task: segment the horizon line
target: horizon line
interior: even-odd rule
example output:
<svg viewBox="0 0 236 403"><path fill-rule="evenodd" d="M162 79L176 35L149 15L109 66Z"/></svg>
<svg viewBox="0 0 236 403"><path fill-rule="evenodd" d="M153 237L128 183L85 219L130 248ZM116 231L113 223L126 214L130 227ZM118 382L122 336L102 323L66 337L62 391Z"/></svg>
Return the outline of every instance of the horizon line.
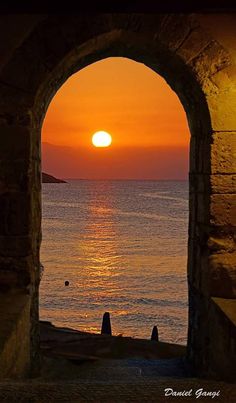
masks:
<svg viewBox="0 0 236 403"><path fill-rule="evenodd" d="M184 179L164 178L166 179L148 178L108 178L66 178L64 177L60 179L67 180L71 180L90 181L188 181L188 178Z"/></svg>

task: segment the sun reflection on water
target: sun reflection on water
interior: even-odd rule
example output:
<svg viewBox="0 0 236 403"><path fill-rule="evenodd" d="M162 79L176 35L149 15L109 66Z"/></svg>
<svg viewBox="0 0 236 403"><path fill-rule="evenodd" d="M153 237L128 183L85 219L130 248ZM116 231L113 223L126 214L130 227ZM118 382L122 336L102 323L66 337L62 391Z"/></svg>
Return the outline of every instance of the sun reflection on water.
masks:
<svg viewBox="0 0 236 403"><path fill-rule="evenodd" d="M117 259L121 258L118 252L119 248L117 244L118 240L118 236L114 211L111 206L115 203L114 196L110 195L107 197L109 193L109 183L107 183L108 188L105 189L106 197L101 197L95 200L92 198L87 205L89 214L89 218L85 227L86 237L81 238L79 245L80 253L82 252L82 258L86 258L90 279L96 281L97 285L104 286L103 282L105 277L109 279L109 290L111 289L112 285L111 281L112 277L117 276L115 268Z"/></svg>
<svg viewBox="0 0 236 403"><path fill-rule="evenodd" d="M40 287L41 319L52 321L56 324L89 331L100 331L102 315L106 311L110 312L114 334L123 333L130 336L150 338L150 329L157 322L167 341L178 341L182 342L186 341L187 318L186 261L187 229L187 211L183 209L184 203L173 203L173 198L187 198L186 187L180 184L141 182L80 181L69 186L65 195L59 186L45 187L43 219L43 241L41 251L41 260L45 267L44 275ZM69 287L64 286L65 279L70 281ZM161 192L165 192L165 198L161 199ZM156 197L149 197L153 193Z"/></svg>

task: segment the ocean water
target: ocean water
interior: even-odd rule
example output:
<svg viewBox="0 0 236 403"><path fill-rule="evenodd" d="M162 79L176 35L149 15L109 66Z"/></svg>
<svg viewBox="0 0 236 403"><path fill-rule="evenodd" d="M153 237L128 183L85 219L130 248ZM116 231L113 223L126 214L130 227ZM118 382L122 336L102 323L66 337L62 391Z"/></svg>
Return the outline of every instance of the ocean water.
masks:
<svg viewBox="0 0 236 403"><path fill-rule="evenodd" d="M43 237L41 249L41 261L44 266L44 272L40 287L40 319L49 320L60 326L67 326L82 330L100 332L102 316L105 311L110 311L113 334L121 334L138 338L150 338L153 325L158 325L160 340L185 344L187 336L187 316L188 312L186 267L187 262L188 200L188 181L109 181L70 180L65 184L43 184ZM64 286L66 279L70 282L69 287Z"/></svg>

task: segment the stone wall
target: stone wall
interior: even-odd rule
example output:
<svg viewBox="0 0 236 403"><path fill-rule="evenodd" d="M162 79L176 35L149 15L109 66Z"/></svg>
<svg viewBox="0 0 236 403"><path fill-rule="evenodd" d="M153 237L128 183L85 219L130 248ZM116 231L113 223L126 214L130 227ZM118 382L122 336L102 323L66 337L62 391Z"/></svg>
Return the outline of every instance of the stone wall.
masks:
<svg viewBox="0 0 236 403"><path fill-rule="evenodd" d="M30 323L29 319L30 315L30 300L29 296L22 293L15 293L13 294L6 294L1 296L0 307L0 326L1 330L0 339L0 379L13 377L16 378L20 378L23 376L30 376Z"/></svg>
<svg viewBox="0 0 236 403"><path fill-rule="evenodd" d="M188 358L199 375L230 378L229 373L234 368L235 342L225 343L225 339L230 340L234 337L232 320L228 318L228 312L219 308L212 297L235 301L235 244L234 240L235 220L235 149L236 117L235 57L232 53L232 47L227 48L224 35L229 38L233 24L214 37L214 28L210 30L203 28L203 18L197 15L149 14L89 14L83 15L66 15L8 16L0 26L0 33L6 40L1 45L0 84L0 290L4 305L4 298L18 292L29 296L31 308L24 316L22 331L29 342L31 352L25 351L25 363L31 362L31 371L36 370L39 360L38 313L39 253L41 237L40 223L41 219L40 130L48 106L55 93L70 75L91 63L110 56L123 56L142 62L164 77L179 97L186 112L191 133L190 156L190 200L188 261L189 309ZM216 17L208 16L213 27ZM222 346L220 353L216 351L218 345ZM30 335L26 328L30 325ZM213 360L213 351L217 354Z"/></svg>

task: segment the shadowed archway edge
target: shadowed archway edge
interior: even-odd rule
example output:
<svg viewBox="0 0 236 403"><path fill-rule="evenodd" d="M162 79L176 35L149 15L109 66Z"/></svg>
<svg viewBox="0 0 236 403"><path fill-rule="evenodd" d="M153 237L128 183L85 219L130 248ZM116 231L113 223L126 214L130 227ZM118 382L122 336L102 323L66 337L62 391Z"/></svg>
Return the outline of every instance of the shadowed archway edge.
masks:
<svg viewBox="0 0 236 403"><path fill-rule="evenodd" d="M232 241L234 221L233 206L234 200L231 185L233 178L231 141L235 121L232 116L234 86L228 84L226 91L225 75L231 84L234 76L231 58L225 49L202 29L194 15L170 14L147 15L137 14L101 14L97 15L36 16L34 20L26 19L22 40L18 29L13 48L9 50L0 74L1 131L6 134L1 140L1 178L2 190L0 196L2 221L0 245L1 290L6 294L20 292L31 296L31 307L30 318L24 317L31 327L30 354L31 368L38 366L38 311L39 255L41 235L41 196L40 137L41 125L50 101L56 92L71 74L92 63L110 56L123 56L145 64L161 75L178 95L186 112L191 133L190 156L190 201L188 259L189 314L188 358L199 375L230 377L234 357L228 365L229 356L228 349L232 335L231 325L224 322L228 320L225 311L216 306L216 300L211 298L236 299L235 279L232 269L234 247ZM220 343L222 352L216 357L215 350ZM23 363L19 373L27 372L27 365ZM27 337L22 326L22 337ZM227 205L227 215L223 206Z"/></svg>

